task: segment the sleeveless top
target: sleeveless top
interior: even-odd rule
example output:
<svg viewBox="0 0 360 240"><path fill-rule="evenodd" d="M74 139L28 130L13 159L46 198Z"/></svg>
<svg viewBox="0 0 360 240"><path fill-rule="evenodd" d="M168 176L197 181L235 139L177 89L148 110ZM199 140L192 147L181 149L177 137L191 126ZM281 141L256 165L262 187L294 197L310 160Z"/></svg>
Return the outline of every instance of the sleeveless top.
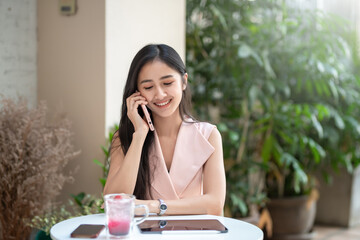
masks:
<svg viewBox="0 0 360 240"><path fill-rule="evenodd" d="M168 172L162 152L158 136L155 129L154 134L154 142L150 149L149 156L151 175L152 178L150 191L153 199L171 200L202 195L203 189L203 185L202 176L203 166L215 150L213 146L209 143L208 139L215 125L204 122L197 122L191 123L183 122L179 130L176 142L171 165L169 172Z"/></svg>

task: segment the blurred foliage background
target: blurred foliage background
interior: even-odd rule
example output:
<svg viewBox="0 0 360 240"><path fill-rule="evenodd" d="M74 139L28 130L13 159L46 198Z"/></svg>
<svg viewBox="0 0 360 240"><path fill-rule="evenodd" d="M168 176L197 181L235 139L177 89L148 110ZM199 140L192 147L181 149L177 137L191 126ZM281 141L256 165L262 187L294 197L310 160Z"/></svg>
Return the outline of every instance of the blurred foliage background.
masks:
<svg viewBox="0 0 360 240"><path fill-rule="evenodd" d="M227 190L225 216L244 217L251 215L251 209L265 206L268 198L309 194L316 185L316 180L313 173L331 166L335 169L345 167L350 173L359 164L360 154L359 146L360 134L359 114L360 96L360 72L359 47L355 32L347 21L335 15L329 15L315 9L303 9L284 0L258 0L254 1L232 0L187 0L186 29L186 63L192 89L194 111L199 119L215 123L222 134L227 182ZM48 233L52 225L68 217L102 212L103 199L81 192L71 196L72 200L66 205L56 208L45 215L35 217L30 225ZM93 159L94 163L102 167L103 175L99 180L104 187L109 167L109 147L114 132L119 128L115 125L109 135L105 146L101 146L104 153L104 161ZM323 170L324 177L329 180L331 176Z"/></svg>
<svg viewBox="0 0 360 240"><path fill-rule="evenodd" d="M251 205L263 206L267 198L309 194L317 183L313 173L321 167L330 165L335 168L346 167L350 172L359 164L360 154L358 149L360 134L359 114L360 94L359 59L356 35L350 24L342 18L316 10L298 8L288 5L286 1L272 0L242 1L238 0L228 1L215 0L197 1L187 0L187 37L186 62L192 87L194 109L199 119L216 123L222 134L227 178L227 187L226 214L235 217L247 216ZM327 172L323 171L324 177L329 178Z"/></svg>

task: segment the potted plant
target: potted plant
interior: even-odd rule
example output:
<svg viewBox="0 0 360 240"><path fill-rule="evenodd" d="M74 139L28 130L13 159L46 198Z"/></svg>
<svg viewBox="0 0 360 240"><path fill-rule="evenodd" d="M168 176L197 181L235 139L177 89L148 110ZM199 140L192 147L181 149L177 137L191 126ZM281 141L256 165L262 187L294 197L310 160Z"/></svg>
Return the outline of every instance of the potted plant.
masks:
<svg viewBox="0 0 360 240"><path fill-rule="evenodd" d="M240 17L247 20L251 13L246 11L253 3L242 1L238 2L232 1L225 1L221 3L214 1L202 1L199 5L198 1L187 1L187 36L186 40L187 46L186 59L193 95L193 104L195 113L200 120L206 120L216 124L223 137L223 146L227 184L227 189L225 209L225 215L240 218L246 218L257 214L257 207L263 205L265 198L259 179L250 177L250 173L257 174L261 168L261 163L252 160L252 154L247 150L249 142L246 134L250 126L249 116L245 102L245 82L239 80L242 74L238 54L238 49L242 42L240 34L250 35L245 26L241 26Z"/></svg>
<svg viewBox="0 0 360 240"><path fill-rule="evenodd" d="M33 109L28 109L26 100L20 99L16 102L14 100L2 98L0 102L1 109L0 114L0 173L1 177L0 184L0 194L1 198L0 211L1 239L27 239L32 230L28 224L34 216L39 215L50 209L55 198L59 194L64 183L72 179L69 173L63 171L68 162L78 155L79 151L74 151L72 141L72 133L70 129L70 122L63 116L56 116L56 121L48 121L46 113L46 106L44 102L40 103L38 107Z"/></svg>
<svg viewBox="0 0 360 240"><path fill-rule="evenodd" d="M339 20L319 12L303 11L286 8L287 16L280 21L286 33L282 40L276 42L269 55L269 61L277 79L272 83L280 83L282 88L288 91L289 95L277 92L271 96L261 95L262 101L266 103L264 114L257 119L259 133L262 140L260 151L262 160L267 166L266 173L266 192L270 200L267 205L273 220L273 231L277 239L285 238L292 235L312 238L310 233L315 218L317 194L315 188L317 182L315 173L317 169L322 168L330 163L334 166L346 166L349 170L358 164L357 141L359 137L359 123L357 118L358 114L360 86L353 69L353 60L350 52L351 48L345 37L346 29L340 28L343 24ZM290 219L298 220L291 224ZM293 212L293 216L288 215Z"/></svg>
<svg viewBox="0 0 360 240"><path fill-rule="evenodd" d="M272 206L278 199L299 197L305 201L302 203L311 218L315 216L316 185L315 170L328 164L353 166L357 164L358 155L355 140L359 138L359 123L357 118L359 109L359 82L354 72L351 46L345 37L348 31L341 20L329 17L322 13L289 8L281 1L228 1L220 3L216 1L204 1L199 6L189 0L187 22L187 62L190 74L196 80L192 82L195 107L199 115L206 119L214 120L222 123L219 127L223 134L225 156L233 156L225 159L226 165L235 159L237 163L249 162L264 172L264 190L269 199L268 204L273 221L274 234L278 236L286 231L290 234L300 234L292 229L285 230L292 217L282 216L286 223L278 223ZM234 191L233 186L244 180L236 172L240 173L239 168L229 168L228 190ZM300 230L301 234L308 234L313 224L313 219ZM228 198L227 206L234 206L238 201ZM349 140L350 145L341 145L345 140ZM250 193L261 193L261 189ZM230 196L235 192L227 192Z"/></svg>

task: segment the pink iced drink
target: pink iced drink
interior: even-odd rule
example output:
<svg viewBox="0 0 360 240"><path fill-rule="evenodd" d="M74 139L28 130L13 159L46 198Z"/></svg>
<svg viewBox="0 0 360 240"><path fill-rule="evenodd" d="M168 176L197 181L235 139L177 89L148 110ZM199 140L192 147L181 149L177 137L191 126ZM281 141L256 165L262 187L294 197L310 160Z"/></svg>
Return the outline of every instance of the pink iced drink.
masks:
<svg viewBox="0 0 360 240"><path fill-rule="evenodd" d="M120 235L126 235L129 233L130 227L130 221L127 219L122 219L118 220L111 220L108 222L108 226L110 234L119 236Z"/></svg>

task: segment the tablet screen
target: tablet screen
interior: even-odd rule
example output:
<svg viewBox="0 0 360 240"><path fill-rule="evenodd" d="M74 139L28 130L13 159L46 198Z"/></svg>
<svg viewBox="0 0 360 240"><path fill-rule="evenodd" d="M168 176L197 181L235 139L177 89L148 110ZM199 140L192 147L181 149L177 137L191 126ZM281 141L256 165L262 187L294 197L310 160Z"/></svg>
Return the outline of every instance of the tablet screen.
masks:
<svg viewBox="0 0 360 240"><path fill-rule="evenodd" d="M221 222L215 219L199 219L197 220L147 220L142 223L138 225L139 228L142 233L163 233L167 232L186 231L200 231L216 233L226 233L228 230Z"/></svg>

